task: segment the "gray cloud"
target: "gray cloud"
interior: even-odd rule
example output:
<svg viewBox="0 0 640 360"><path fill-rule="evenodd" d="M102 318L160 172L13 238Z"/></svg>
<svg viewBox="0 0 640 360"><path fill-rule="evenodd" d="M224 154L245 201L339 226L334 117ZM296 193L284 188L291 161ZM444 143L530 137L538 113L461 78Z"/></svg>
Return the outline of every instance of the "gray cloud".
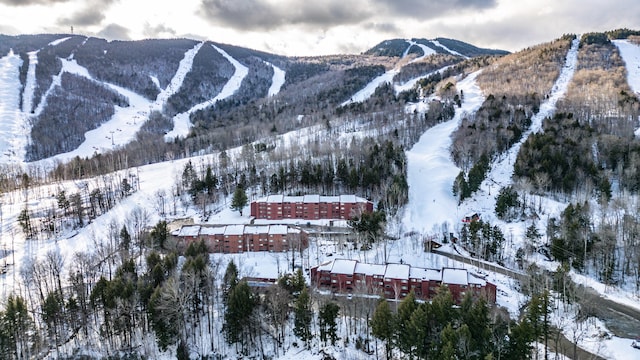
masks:
<svg viewBox="0 0 640 360"><path fill-rule="evenodd" d="M420 19L433 19L445 14L449 14L457 12L464 12L468 10L478 10L489 9L497 6L497 0L406 0L372 0L371 7L381 7L390 11L392 15L397 15Z"/></svg>
<svg viewBox="0 0 640 360"><path fill-rule="evenodd" d="M112 24L107 25L107 26L97 33L97 36L101 37L108 40L131 40L129 33L129 29L117 24Z"/></svg>
<svg viewBox="0 0 640 360"><path fill-rule="evenodd" d="M173 28L169 27L164 24L160 24L153 26L146 21L143 28L143 33L145 37L150 38L158 38L170 36L175 36L176 32Z"/></svg>
<svg viewBox="0 0 640 360"><path fill-rule="evenodd" d="M101 23L105 18L105 16L102 9L94 9L90 8L82 11L79 11L66 18L61 18L56 21L57 25L74 26L86 26L97 25Z"/></svg>
<svg viewBox="0 0 640 360"><path fill-rule="evenodd" d="M105 13L113 3L120 0L92 0L87 2L83 8L73 13L71 16L58 19L56 22L58 25L69 26L89 26L101 24L105 17Z"/></svg>
<svg viewBox="0 0 640 360"><path fill-rule="evenodd" d="M67 2L72 0L0 0L0 4L3 4L11 6L20 6L43 5L50 5L58 3L62 3Z"/></svg>
<svg viewBox="0 0 640 360"><path fill-rule="evenodd" d="M366 0L359 0L354 3L341 0L311 1L281 1L276 4L272 4L259 0L201 0L201 9L203 18L213 24L218 25L222 24L240 30L264 30L277 28L289 25L319 26L324 27L359 23L373 14L366 5Z"/></svg>
<svg viewBox="0 0 640 360"><path fill-rule="evenodd" d="M391 34L397 34L403 31L395 24L390 22L375 23L377 22L369 22L371 23L366 23L362 25L364 29L369 30L378 31L376 32Z"/></svg>

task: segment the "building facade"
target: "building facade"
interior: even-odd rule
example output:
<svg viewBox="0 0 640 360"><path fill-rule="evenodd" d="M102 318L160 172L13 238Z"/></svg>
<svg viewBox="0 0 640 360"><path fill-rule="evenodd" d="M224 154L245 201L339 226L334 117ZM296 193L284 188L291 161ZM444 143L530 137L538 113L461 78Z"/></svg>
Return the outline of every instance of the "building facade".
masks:
<svg viewBox="0 0 640 360"><path fill-rule="evenodd" d="M483 278L464 269L453 268L429 269L413 267L407 264L389 264L385 265L360 263L356 260L336 259L311 268L311 283L317 287L329 289L335 292L378 294L389 299L404 299L412 289L418 299L428 300L435 296L440 286L446 285L451 293L455 302L460 303L467 293L471 292L474 297L484 297L489 303L495 303L497 287Z"/></svg>
<svg viewBox="0 0 640 360"><path fill-rule="evenodd" d="M266 251L273 252L282 252L292 250L300 250L308 248L308 233L298 227L287 225L226 225L216 226L194 225L185 225L172 234L176 249L183 252L193 242L203 241L210 252L219 253L233 253Z"/></svg>
<svg viewBox="0 0 640 360"><path fill-rule="evenodd" d="M373 203L365 199L352 195L328 196L313 195L295 196L271 195L251 202L251 216L257 219L277 220L290 219L315 220L324 219L339 219L348 220L355 216L365 212L373 212Z"/></svg>

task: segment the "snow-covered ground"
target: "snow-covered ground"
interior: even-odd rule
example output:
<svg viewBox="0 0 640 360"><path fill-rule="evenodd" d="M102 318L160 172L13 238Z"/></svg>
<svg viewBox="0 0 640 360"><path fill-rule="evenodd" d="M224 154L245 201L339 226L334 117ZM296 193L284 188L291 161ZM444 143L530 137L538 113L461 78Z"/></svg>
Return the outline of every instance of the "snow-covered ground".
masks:
<svg viewBox="0 0 640 360"><path fill-rule="evenodd" d="M3 162L10 163L20 162L24 155L20 153L21 145L26 144L25 136L27 125L26 118L20 110L20 92L21 86L19 78L19 68L22 64L20 57L12 52L0 58L0 158Z"/></svg>
<svg viewBox="0 0 640 360"><path fill-rule="evenodd" d="M274 72L271 85L268 91L268 95L269 97L277 95L280 91L285 82L286 76L286 72L282 69L278 67L271 63L264 61L272 67Z"/></svg>
<svg viewBox="0 0 640 360"><path fill-rule="evenodd" d="M427 130L420 139L407 153L408 167L407 174L409 186L409 204L406 210L403 222L407 231L418 231L422 233L432 233L434 227L447 223L450 229L467 211L458 209L457 202L452 193L452 185L460 170L452 161L450 153L451 135L458 127L461 120L468 114L473 114L481 105L484 100L482 93L475 80L479 73L475 72L457 83L457 89L462 90L465 96L461 108L457 109L454 118L448 121L437 125Z"/></svg>
<svg viewBox="0 0 640 360"><path fill-rule="evenodd" d="M223 50L213 44L212 46L234 66L235 70L232 76L225 85L218 95L211 99L196 105L184 113L179 114L174 117L174 129L165 135L165 139L170 140L179 136L183 137L187 135L191 126L189 115L196 111L201 110L207 107L215 105L217 101L225 99L231 96L240 88L242 81L248 73L248 68L236 60Z"/></svg>
<svg viewBox="0 0 640 360"><path fill-rule="evenodd" d="M451 230L460 223L460 218L469 211L487 210L486 215L492 212L498 187L509 184L519 143L493 165L487 179L473 198L459 206L452 194L453 180L460 170L453 163L450 155L451 135L465 115L475 112L485 99L475 81L477 72L459 80L456 87L464 92L462 107L457 109L454 119L429 129L407 153L408 163L409 203L405 210L402 225L405 231L415 230L420 234L435 234L446 223ZM49 251L59 252L68 264L74 253L94 248L96 242L106 239L111 224L131 221L131 214L137 211L147 211L149 225L159 221L157 194L163 191L168 194L187 161L197 164L216 163L218 153L194 158L142 166L135 170L141 189L78 232L64 233L54 239L26 242L17 226L17 217L25 204L21 193L5 194L14 198L13 202L2 201L0 208L3 246L9 246L9 238L15 251L11 258L16 262L1 279L3 300L16 285L21 265L42 257ZM399 229L400 240L390 243L387 249L375 248L367 252L361 252L346 248L337 248L332 244L313 244L306 253L303 263L305 267L336 257L350 257L369 262L404 262L416 266L434 268L445 266L470 268L478 272L486 272L432 253L423 253L421 239L401 236L405 232ZM180 86L198 49L188 51L172 83L154 103L115 87L116 91L129 97L132 113L120 108L110 122L87 134L87 143L91 148L83 148L89 155L98 149L111 147L112 137L114 142L130 132L125 130L135 118L143 122L150 109L158 107ZM5 118L15 121L18 114L19 90L18 71L20 59L14 55L0 58L0 132L4 131L2 139L15 137L17 129L6 126ZM284 272L290 261L288 254L249 253L236 255L212 255L212 259L235 260L243 275L261 275L270 276ZM530 133L541 130L541 119L554 113L556 101L563 96L572 77L577 56L577 43L574 41L558 80L533 121L532 127L523 137L523 141ZM634 359L636 354L629 346L631 340L616 338L594 341L594 333L605 328L598 323L586 331L580 346L612 359ZM513 316L527 298L515 290L515 280L498 274L488 273L488 280L498 285L498 304L507 308ZM313 127L285 134L275 139L279 147L292 146L323 131L321 127ZM213 223L249 223L248 207L242 216L223 205L223 210L208 219ZM638 306L638 302L623 292L612 294L592 279L586 278L582 281L574 274L574 279L587 284L614 300ZM511 233L513 252L522 239L525 223L505 224L495 219L495 223L500 224ZM62 187L77 192L83 182L67 182L46 187L41 193L55 194ZM87 76L88 72L70 59L63 61L63 70ZM281 359L320 359L318 355L292 350ZM47 208L55 205L55 198L29 199L28 206ZM235 80L224 93L230 96L239 86L243 77L241 68L236 66ZM566 205L542 199L550 212L559 211ZM194 209L185 209L178 205L180 215L200 220ZM565 325L567 337L575 328L568 319L558 316L557 320ZM362 353L345 352L336 355L340 359L358 358ZM272 86L284 78L284 72L279 73L274 66L274 78ZM348 137L363 136L358 132L342 134L340 141L348 141ZM241 148L226 151L232 160L241 153ZM630 79L629 81L635 92L639 81ZM86 181L94 186L99 183L97 179ZM630 74L629 61L625 58Z"/></svg>
<svg viewBox="0 0 640 360"><path fill-rule="evenodd" d="M627 40L614 40L613 42L618 48L626 66L627 74L627 80L630 87L637 97L640 97L640 45L635 44ZM640 127L639 125L635 132L636 136L640 137Z"/></svg>
<svg viewBox="0 0 640 360"><path fill-rule="evenodd" d="M460 56L466 59L470 58L456 51L454 51L450 49L444 45L439 42L440 41L433 39L435 40L431 40L431 44L432 43L448 52L453 55Z"/></svg>

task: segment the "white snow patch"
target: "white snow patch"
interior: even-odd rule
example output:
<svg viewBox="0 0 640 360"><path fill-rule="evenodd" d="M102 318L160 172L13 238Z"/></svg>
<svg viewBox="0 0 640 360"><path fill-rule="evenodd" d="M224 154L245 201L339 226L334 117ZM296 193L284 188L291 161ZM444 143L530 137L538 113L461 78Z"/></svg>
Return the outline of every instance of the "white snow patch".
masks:
<svg viewBox="0 0 640 360"><path fill-rule="evenodd" d="M461 108L457 109L456 113L453 119L430 128L421 136L419 140L407 153L408 164L407 173L409 188L409 201L403 222L406 229L427 233L431 231L432 227L443 223L458 224L460 216L456 200L452 193L453 182L460 170L452 161L450 153L450 147L452 143L451 135L466 115L475 113L484 101L482 93L475 80L479 72L475 72L456 84L458 89L463 91L464 97Z"/></svg>
<svg viewBox="0 0 640 360"><path fill-rule="evenodd" d="M24 154L22 150L27 141L25 136L28 131L27 119L23 115L20 110L20 92L21 86L19 78L19 68L22 64L22 59L11 51L5 56L0 59L0 156L3 162L15 163L20 162L24 159Z"/></svg>
<svg viewBox="0 0 640 360"><path fill-rule="evenodd" d="M53 41L48 44L50 46L55 46L71 38L72 37L65 37Z"/></svg>
<svg viewBox="0 0 640 360"><path fill-rule="evenodd" d="M285 71L271 63L265 61L266 64L270 65L273 69L274 73L272 79L271 85L268 91L268 97L277 95L280 91L285 82L286 75Z"/></svg>
<svg viewBox="0 0 640 360"><path fill-rule="evenodd" d="M618 48L626 66L627 74L627 81L632 90L639 99L640 97L640 46L627 40L614 40L613 42ZM636 136L640 137L640 127L638 127L635 132Z"/></svg>
<svg viewBox="0 0 640 360"><path fill-rule="evenodd" d="M29 58L29 62L25 84L25 88L23 93L23 97L22 112L26 113L30 113L33 107L33 98L36 84L35 71L38 60L37 55L39 51L33 51L28 53Z"/></svg>
<svg viewBox="0 0 640 360"><path fill-rule="evenodd" d="M442 44L437 40L433 39L434 40L430 40L433 44L443 49L453 55L460 56L466 59L469 59L469 57L462 54L456 51L450 49L444 45Z"/></svg>

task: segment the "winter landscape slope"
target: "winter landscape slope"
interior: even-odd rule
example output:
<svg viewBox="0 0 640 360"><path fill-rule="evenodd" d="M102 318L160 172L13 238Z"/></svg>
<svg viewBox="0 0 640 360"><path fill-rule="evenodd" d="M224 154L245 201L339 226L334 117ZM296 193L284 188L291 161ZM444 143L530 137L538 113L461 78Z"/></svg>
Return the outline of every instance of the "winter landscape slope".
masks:
<svg viewBox="0 0 640 360"><path fill-rule="evenodd" d="M459 74L455 81L458 92L462 91L464 96L452 119L438 124L427 130L407 152L408 201L396 224L389 223L389 231L399 238L387 248L379 245L368 251L344 250L332 244L313 243L298 265L307 268L337 256L378 263L403 261L418 266L438 268L442 266L466 267L478 272L484 271L439 255L422 253L422 243L404 233L415 232L428 237L439 233L445 228L459 232L461 217L469 212L481 212L484 218L502 227L510 237L505 249L507 267L516 267L515 250L521 246L528 222L504 223L492 215L498 189L510 184L516 155L520 146L531 133L542 131L542 121L554 114L556 102L563 97L576 67L578 42L576 38L567 54L564 66L550 93L541 104L540 110L531 120L531 127L508 152L492 162L487 178L472 197L459 205L451 190L453 180L460 170L451 159L451 135L463 117L472 117L486 97L475 82L478 72ZM16 190L4 194L0 207L3 250L12 249L3 260L11 263L2 277L2 298L23 287L20 271L52 254L60 254L67 273L76 253L95 250L124 224L133 226L134 218L144 217L145 225L151 225L164 218L158 201L171 194L187 163L222 167L220 151L208 154L142 166L107 176L135 179L137 190L109 210L79 229L63 228L48 239L26 240L21 231L18 218L25 207L42 210L57 207L56 194L63 190L70 194L100 187L105 176L38 185L36 189ZM190 69L193 58L204 44L200 43L185 53L169 85L152 101L121 86L107 84L129 100L129 107L117 109L111 120L85 135L87 140L75 151L43 160L41 164L46 168L54 161L66 162L76 157L88 157L131 141L152 110L161 111L169 97L177 92ZM20 58L15 54L2 57L0 72L0 127L2 133L4 161L23 164L24 158L15 139L25 139L25 124L31 99L35 62L31 51L23 95L23 105L20 109ZM362 118L339 129L352 129L338 134L335 128L320 125L292 131L255 142L252 146L272 144L285 154L301 152L299 144L311 144L319 138L347 143L370 136L380 130L366 130ZM220 262L218 277L222 277L226 263L233 258L245 275L269 277L282 274L290 262L288 254L257 253L237 255L211 255L211 262ZM190 125L188 114L231 97L236 93L250 70L219 47L211 45L233 65L235 71L217 96L174 117L175 128L166 137L187 136ZM617 359L633 359L635 354L630 346L632 340L615 336L601 341L593 341L604 328L602 323L594 323L586 331L578 345L606 358ZM175 205L183 200L174 199L174 207L179 207L179 217L190 218L197 222L250 224L251 220L245 207L244 217L229 209L230 196L216 203L216 213L205 216L196 205ZM498 305L506 307L514 318L528 298L517 290L513 279L493 272L487 274L487 280L499 284ZM638 46L626 41L615 41L627 65L629 84L637 94L640 87ZM577 275L573 278L594 287L610 298L639 308L637 293L628 287L612 290L594 280ZM367 101L381 84L393 81L394 69L368 82L366 86L343 103ZM292 347L297 338L290 333L284 341L289 351L278 358L320 359L319 347L305 351ZM543 208L538 226L544 232L546 218L559 215L567 204L547 198L539 198ZM269 63L274 71L267 95L276 99L286 84L289 72ZM155 358L171 358L175 353L159 351L153 343L153 334L141 335L145 355ZM341 359L370 358L350 345L344 349L328 347L321 349ZM62 71L98 81L73 59L61 59ZM201 355L213 351L210 338L223 330L219 322L203 342L191 344L195 353ZM228 163L245 162L247 147L225 149ZM578 328L566 324L570 315L557 312L553 320L568 334ZM406 57L412 47L423 52L416 62L429 54L425 46L409 42L403 53ZM531 259L552 270L559 264L540 257ZM97 330L87 341L86 348L98 347L99 338ZM74 342L62 345L62 351L71 354L74 350ZM456 55L461 54L433 40L434 45ZM231 346L224 350L228 356L238 355ZM347 334L347 325L344 321L340 326L341 334ZM444 245L445 251L456 252L452 246ZM95 356L103 356L99 349L94 351Z"/></svg>

